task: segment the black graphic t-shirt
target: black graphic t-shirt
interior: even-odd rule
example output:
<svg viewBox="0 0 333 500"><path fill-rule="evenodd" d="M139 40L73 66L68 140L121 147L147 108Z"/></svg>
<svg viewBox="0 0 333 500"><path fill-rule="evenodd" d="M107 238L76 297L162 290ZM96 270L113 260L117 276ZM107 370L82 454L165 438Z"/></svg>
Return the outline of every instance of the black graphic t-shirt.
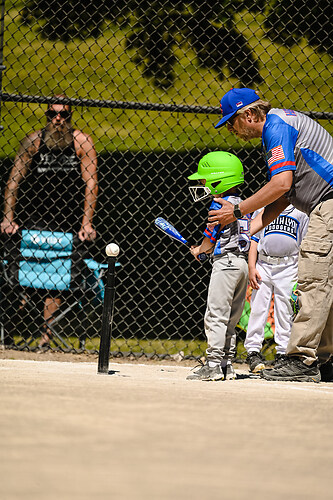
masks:
<svg viewBox="0 0 333 500"><path fill-rule="evenodd" d="M20 188L21 192L19 204L16 211L21 227L32 227L45 229L77 232L80 227L83 213L84 197L84 183L81 176L80 161L75 152L74 139L71 144L64 149L51 149L44 143L45 130L43 130L39 150L33 157L28 173Z"/></svg>

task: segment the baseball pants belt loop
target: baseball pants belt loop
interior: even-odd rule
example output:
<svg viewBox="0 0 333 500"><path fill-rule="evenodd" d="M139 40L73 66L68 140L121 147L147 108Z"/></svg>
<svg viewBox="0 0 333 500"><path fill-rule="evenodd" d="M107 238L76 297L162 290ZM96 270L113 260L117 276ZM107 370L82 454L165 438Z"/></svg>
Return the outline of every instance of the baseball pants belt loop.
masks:
<svg viewBox="0 0 333 500"><path fill-rule="evenodd" d="M243 254L239 252L240 253L236 252L227 252L226 255L230 261L231 260L232 260L236 258L245 258L247 257Z"/></svg>
<svg viewBox="0 0 333 500"><path fill-rule="evenodd" d="M228 252L226 252L224 256L225 257L228 259L228 266L230 267L232 264L232 254Z"/></svg>
<svg viewBox="0 0 333 500"><path fill-rule="evenodd" d="M284 263L286 263L295 259L295 256L282 256L284 257L270 256L263 254L265 253L259 252L258 259L264 262L274 265L278 265Z"/></svg>
<svg viewBox="0 0 333 500"><path fill-rule="evenodd" d="M229 262L230 261L235 258L240 258L240 257L246 260L246 255L242 253L230 252L226 252L224 253L219 255L219 254L213 256L212 258L213 262L216 260L223 258L227 258Z"/></svg>
<svg viewBox="0 0 333 500"><path fill-rule="evenodd" d="M225 253L218 255L214 255L212 259L213 263L216 260L223 259L227 259L228 261L228 266L231 266L232 264L233 259L236 257L238 257L238 255L233 253L234 252L225 252Z"/></svg>

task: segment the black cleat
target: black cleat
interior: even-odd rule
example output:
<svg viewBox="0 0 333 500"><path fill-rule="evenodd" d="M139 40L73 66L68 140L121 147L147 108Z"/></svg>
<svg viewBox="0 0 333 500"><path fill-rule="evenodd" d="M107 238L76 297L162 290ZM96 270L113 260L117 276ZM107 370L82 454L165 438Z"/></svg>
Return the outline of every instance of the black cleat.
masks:
<svg viewBox="0 0 333 500"><path fill-rule="evenodd" d="M307 365L298 357L288 357L287 361L282 364L278 365L276 368L264 370L261 371L260 376L266 380L275 381L290 381L309 382L313 382L320 383L321 377L317 362L312 363L312 365Z"/></svg>

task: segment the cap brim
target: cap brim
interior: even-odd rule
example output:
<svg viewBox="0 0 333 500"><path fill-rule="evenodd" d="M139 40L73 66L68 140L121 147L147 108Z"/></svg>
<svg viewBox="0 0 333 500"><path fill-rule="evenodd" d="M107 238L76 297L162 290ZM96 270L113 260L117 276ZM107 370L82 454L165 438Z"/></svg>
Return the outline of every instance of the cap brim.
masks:
<svg viewBox="0 0 333 500"><path fill-rule="evenodd" d="M222 126L231 118L235 115L236 115L237 111L234 112L223 117L214 127L214 128L218 128Z"/></svg>
<svg viewBox="0 0 333 500"><path fill-rule="evenodd" d="M202 179L204 178L201 173L200 175L199 172L197 172L193 174L188 177L189 180L197 180Z"/></svg>

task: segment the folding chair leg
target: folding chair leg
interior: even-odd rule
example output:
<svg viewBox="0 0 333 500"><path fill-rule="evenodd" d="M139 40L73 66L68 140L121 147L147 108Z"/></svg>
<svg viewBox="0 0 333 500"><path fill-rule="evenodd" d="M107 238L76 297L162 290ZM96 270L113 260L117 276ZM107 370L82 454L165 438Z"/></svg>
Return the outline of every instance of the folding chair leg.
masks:
<svg viewBox="0 0 333 500"><path fill-rule="evenodd" d="M20 348L18 349L23 349L30 346L31 344L34 340L34 336L32 333L27 340L23 339L17 342L16 347Z"/></svg>
<svg viewBox="0 0 333 500"><path fill-rule="evenodd" d="M85 309L85 304L81 304L82 307L78 313L77 317L78 321L78 326L76 332L77 337L78 335L79 343L79 349L83 352L86 348L86 344L87 332L89 324L88 318Z"/></svg>
<svg viewBox="0 0 333 500"><path fill-rule="evenodd" d="M67 305L69 306L60 313L60 314L55 317L55 321L57 322L61 319L66 316L68 312L70 312L77 303L75 301L73 304ZM53 326L49 325L48 326L50 329L59 340L69 349L72 349L66 343L52 327ZM84 335L84 339L85 341L85 337Z"/></svg>
<svg viewBox="0 0 333 500"><path fill-rule="evenodd" d="M56 340L59 346L60 348L60 346L59 342L65 346L68 350L71 350L71 348L66 342L58 333L54 327L53 328L52 324L48 324L47 327L48 328L51 330L53 338L54 337L56 338L53 340Z"/></svg>
<svg viewBox="0 0 333 500"><path fill-rule="evenodd" d="M5 347L4 334L4 327L3 323L0 323L0 340L2 349L6 348Z"/></svg>
<svg viewBox="0 0 333 500"><path fill-rule="evenodd" d="M50 324L48 324L48 328L51 330L53 339L57 345L61 348L63 346L67 347L66 348L66 349L71 350L71 348L66 342ZM23 349L28 348L36 338L40 332L39 328L38 330L36 330L31 334L27 340L22 339L22 340L15 345L21 349Z"/></svg>

